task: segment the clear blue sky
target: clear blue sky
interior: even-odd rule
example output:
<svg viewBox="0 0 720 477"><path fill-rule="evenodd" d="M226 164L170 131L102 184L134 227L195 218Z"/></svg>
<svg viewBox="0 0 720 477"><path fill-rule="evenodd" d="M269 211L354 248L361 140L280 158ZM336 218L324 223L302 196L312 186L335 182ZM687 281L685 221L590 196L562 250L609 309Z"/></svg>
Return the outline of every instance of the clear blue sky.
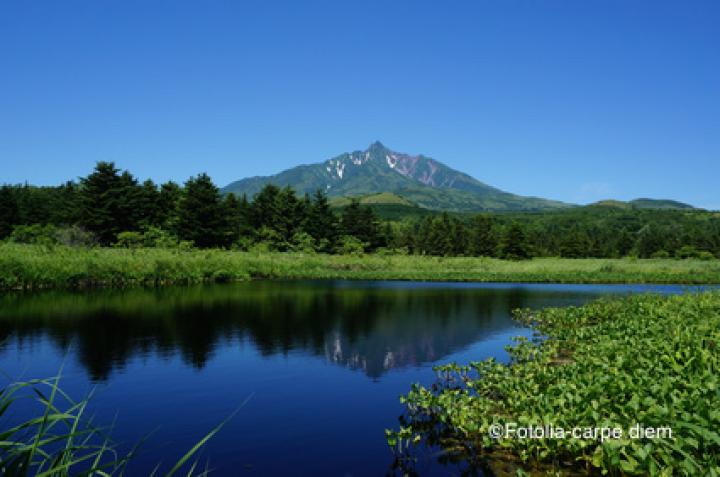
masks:
<svg viewBox="0 0 720 477"><path fill-rule="evenodd" d="M429 155L490 184L512 192L583 203L605 198L629 199L642 196L676 199L720 210L720 1L553 0L437 1L294 1L6 0L0 3L0 182L53 184L87 174L97 160L110 160L143 178L183 180L205 170L221 185L246 176L270 174L301 163L318 162L349 150L363 149L376 138L397 151Z"/></svg>

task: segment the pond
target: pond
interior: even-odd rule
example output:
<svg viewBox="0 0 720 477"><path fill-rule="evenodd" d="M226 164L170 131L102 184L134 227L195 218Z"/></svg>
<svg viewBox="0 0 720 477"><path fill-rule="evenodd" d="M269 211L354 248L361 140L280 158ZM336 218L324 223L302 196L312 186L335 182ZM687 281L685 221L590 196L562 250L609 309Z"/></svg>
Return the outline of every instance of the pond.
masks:
<svg viewBox="0 0 720 477"><path fill-rule="evenodd" d="M257 282L205 286L0 295L0 369L2 381L55 376L62 367L62 388L78 399L95 387L92 409L96 422L115 423L113 439L127 449L147 435L141 453L128 470L129 475L146 475L159 463L170 464L249 398L234 418L210 442L200 457L218 475L385 475L393 460L385 442L384 428L396 428L403 409L398 399L414 382L429 383L434 379L433 365L452 361L465 362L487 358L508 359L504 348L514 336L532 336L532 331L511 320L512 308L578 305L601 296L646 292L679 293L687 288L678 286L606 285L550 285L338 281ZM453 475L457 469L430 456L416 467L424 475ZM17 406L12 418L22 420L23 406Z"/></svg>

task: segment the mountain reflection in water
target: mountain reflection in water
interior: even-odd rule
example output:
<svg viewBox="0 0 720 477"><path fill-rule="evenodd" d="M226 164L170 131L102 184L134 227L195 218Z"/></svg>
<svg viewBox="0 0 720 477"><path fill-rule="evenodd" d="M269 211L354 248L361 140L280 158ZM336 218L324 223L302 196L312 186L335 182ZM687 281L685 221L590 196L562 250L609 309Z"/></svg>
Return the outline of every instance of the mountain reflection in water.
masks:
<svg viewBox="0 0 720 477"><path fill-rule="evenodd" d="M93 380L104 380L134 357L154 355L165 359L179 354L184 361L197 368L204 366L218 347L249 340L262 355L302 353L323 358L338 365L360 370L375 379L388 370L435 361L486 336L507 328L509 310L530 305L532 295L520 288L499 290L432 287L421 288L361 286L338 282L325 283L309 282L253 282L238 284L157 289L107 290L84 292L47 292L36 294L13 294L0 297L0 340L6 343L12 338L21 348L48 337L61 351L75 345L74 354Z"/></svg>

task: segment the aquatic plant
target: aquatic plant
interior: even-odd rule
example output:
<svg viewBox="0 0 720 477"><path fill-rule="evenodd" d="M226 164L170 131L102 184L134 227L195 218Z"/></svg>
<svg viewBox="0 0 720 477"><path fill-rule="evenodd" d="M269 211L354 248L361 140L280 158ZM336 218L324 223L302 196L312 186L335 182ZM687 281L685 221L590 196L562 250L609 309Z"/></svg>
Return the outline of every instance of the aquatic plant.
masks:
<svg viewBox="0 0 720 477"><path fill-rule="evenodd" d="M417 442L442 448L444 459L465 460L469 466L488 466L501 474L509 469L538 473L596 472L613 475L720 475L720 292L708 292L669 297L643 295L617 300L603 300L580 307L549 309L539 312L518 311L518 320L535 325L545 339L533 341L521 340L509 350L512 362L508 365L491 360L461 366L453 364L437 367L438 381L429 387L414 385L402 401L408 407L399 430L387 432L388 442L397 454L399 467L412 466ZM583 433L566 436L546 429L621 429L620 435L610 437ZM507 430L513 428L545 428L545 433L530 439ZM641 429L666 429L653 436Z"/></svg>

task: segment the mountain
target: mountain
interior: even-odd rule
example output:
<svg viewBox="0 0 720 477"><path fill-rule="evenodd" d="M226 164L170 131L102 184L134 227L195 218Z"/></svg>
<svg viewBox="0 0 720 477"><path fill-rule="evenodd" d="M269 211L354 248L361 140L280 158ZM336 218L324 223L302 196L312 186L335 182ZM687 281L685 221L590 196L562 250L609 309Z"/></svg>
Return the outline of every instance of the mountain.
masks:
<svg viewBox="0 0 720 477"><path fill-rule="evenodd" d="M639 198L627 202L615 200L605 200L597 202L591 205L605 206L610 207L630 209L641 209L684 210L692 210L696 208L692 205L677 201L664 199L659 199Z"/></svg>
<svg viewBox="0 0 720 477"><path fill-rule="evenodd" d="M436 160L422 155L410 155L393 151L376 141L365 150L345 153L321 163L298 166L271 176L251 177L234 182L222 189L224 193L246 194L250 198L268 183L284 186L290 186L300 194L311 193L318 189L325 190L330 197L354 197L385 193L390 193L410 203L426 209L462 212L489 210L543 210L563 208L571 206L561 202L512 194L483 183Z"/></svg>

